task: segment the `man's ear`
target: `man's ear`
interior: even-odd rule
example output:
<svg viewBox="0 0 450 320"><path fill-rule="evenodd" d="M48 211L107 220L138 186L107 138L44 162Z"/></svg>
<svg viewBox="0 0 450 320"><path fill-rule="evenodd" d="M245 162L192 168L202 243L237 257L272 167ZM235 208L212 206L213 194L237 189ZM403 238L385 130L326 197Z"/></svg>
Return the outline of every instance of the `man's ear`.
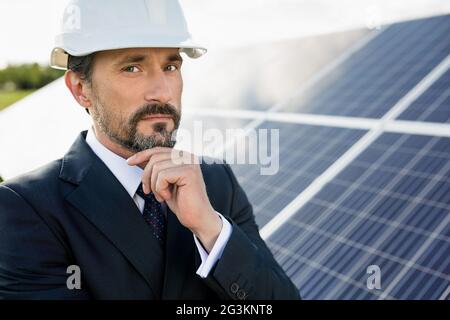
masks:
<svg viewBox="0 0 450 320"><path fill-rule="evenodd" d="M86 108L90 108L92 104L89 96L88 84L80 78L78 74L71 70L67 70L64 76L66 86L69 90L75 99L82 107Z"/></svg>

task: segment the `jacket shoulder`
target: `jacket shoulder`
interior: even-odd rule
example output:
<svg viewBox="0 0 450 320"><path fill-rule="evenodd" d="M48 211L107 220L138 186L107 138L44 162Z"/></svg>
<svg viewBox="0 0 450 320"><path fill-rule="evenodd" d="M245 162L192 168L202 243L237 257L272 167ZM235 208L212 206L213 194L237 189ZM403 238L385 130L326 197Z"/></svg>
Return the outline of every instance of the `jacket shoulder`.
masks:
<svg viewBox="0 0 450 320"><path fill-rule="evenodd" d="M47 194L51 191L54 191L57 187L59 174L61 169L62 159L58 159L31 171L7 180L0 184L0 191L5 188L11 190L25 198Z"/></svg>
<svg viewBox="0 0 450 320"><path fill-rule="evenodd" d="M220 184L222 191L227 191L226 188L232 188L233 183L235 182L232 176L232 171L229 165L223 161L218 159L203 157L200 160L200 165L205 183L207 186L210 185Z"/></svg>

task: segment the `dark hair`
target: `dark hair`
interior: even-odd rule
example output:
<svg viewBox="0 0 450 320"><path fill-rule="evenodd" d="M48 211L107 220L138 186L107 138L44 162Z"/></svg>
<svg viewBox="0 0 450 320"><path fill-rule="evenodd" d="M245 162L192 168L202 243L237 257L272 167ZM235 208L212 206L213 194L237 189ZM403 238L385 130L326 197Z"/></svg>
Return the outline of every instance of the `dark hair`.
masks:
<svg viewBox="0 0 450 320"><path fill-rule="evenodd" d="M89 84L91 84L93 71L94 53L88 55L82 56L75 56L69 55L68 60L68 69L78 74L81 79L85 81ZM90 114L88 109L86 107L86 113Z"/></svg>

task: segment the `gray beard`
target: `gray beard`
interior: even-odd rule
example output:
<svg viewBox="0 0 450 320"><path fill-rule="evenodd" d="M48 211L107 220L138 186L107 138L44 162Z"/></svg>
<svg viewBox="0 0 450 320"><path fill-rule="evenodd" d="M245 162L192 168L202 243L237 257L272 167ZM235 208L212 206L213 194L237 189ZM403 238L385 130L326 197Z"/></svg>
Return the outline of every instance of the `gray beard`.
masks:
<svg viewBox="0 0 450 320"><path fill-rule="evenodd" d="M127 122L122 119L115 119L119 126L116 130L112 125L114 118L110 116L97 96L95 106L91 112L93 120L97 123L101 131L114 142L124 148L134 153L149 149L156 147L164 147L173 148L176 143L176 129L178 129L181 116L179 112L171 105L149 104L143 106L136 112L132 116ZM145 116L158 113L163 114L168 114L173 117L174 125L174 131L167 130L167 124L160 122L153 124L153 129L154 133L148 136L142 134L137 131L137 126L140 120Z"/></svg>

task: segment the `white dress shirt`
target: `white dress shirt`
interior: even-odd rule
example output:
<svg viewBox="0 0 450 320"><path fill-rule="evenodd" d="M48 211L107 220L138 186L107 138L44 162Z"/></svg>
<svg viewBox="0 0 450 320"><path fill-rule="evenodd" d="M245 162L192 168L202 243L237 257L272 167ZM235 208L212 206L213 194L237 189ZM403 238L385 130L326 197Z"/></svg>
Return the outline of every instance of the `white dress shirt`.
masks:
<svg viewBox="0 0 450 320"><path fill-rule="evenodd" d="M145 202L143 198L136 194L136 190L141 182L143 171L139 166L131 166L127 164L126 160L108 149L97 140L93 128L90 128L87 133L86 142L97 156L103 161L108 168L118 180L129 194L136 204L141 213L143 213ZM232 229L231 225L220 213L216 212L222 220L222 229L209 255L195 235L193 235L195 243L201 258L202 262L196 273L202 278L206 278L214 265L219 260L226 245L231 235Z"/></svg>

